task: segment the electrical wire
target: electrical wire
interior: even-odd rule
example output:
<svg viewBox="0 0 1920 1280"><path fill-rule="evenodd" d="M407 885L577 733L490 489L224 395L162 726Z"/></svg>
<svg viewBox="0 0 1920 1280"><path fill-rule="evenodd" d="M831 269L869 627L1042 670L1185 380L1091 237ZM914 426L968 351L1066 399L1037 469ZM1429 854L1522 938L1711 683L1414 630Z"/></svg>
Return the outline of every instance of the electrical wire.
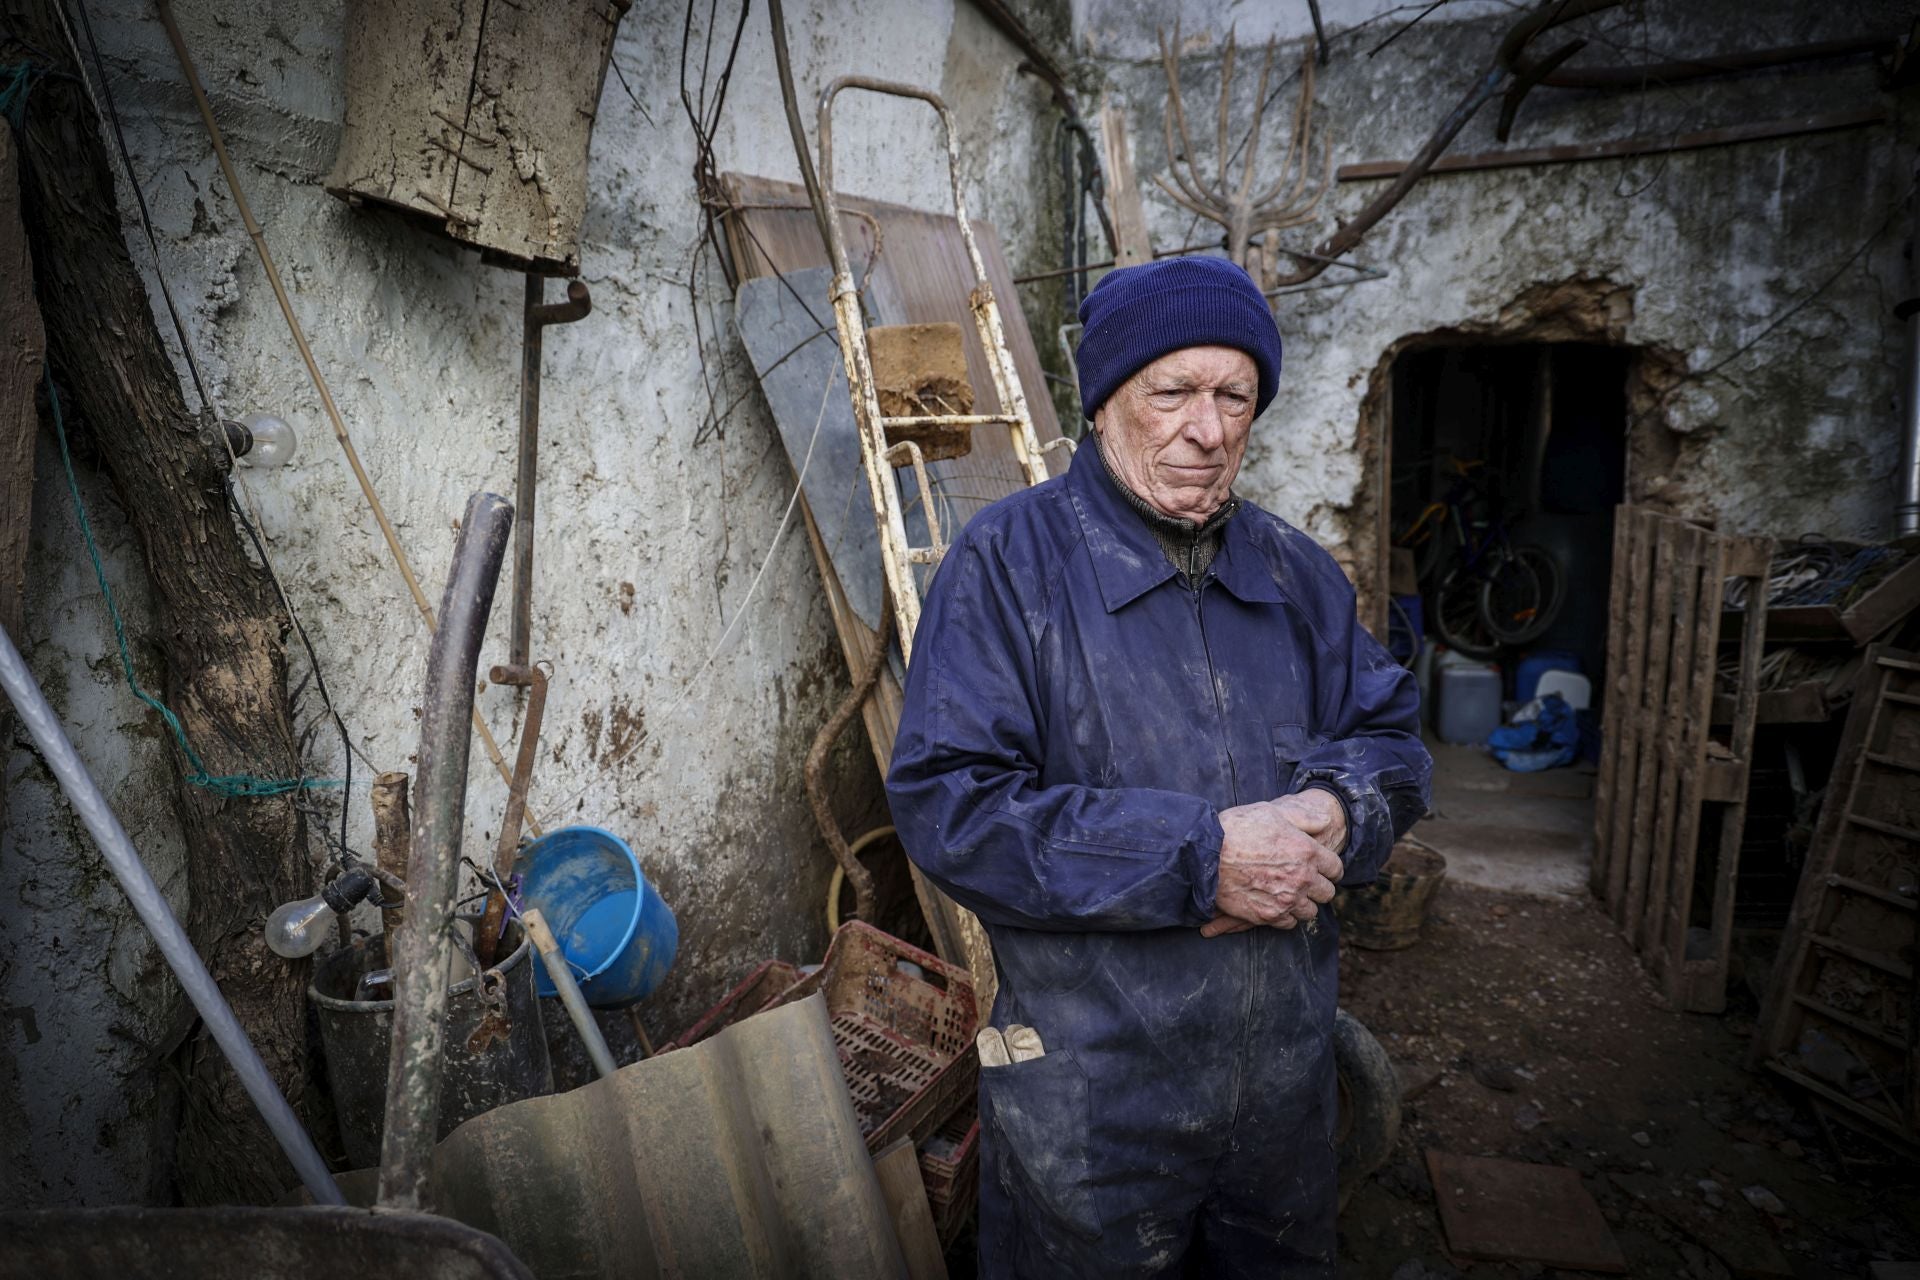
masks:
<svg viewBox="0 0 1920 1280"><path fill-rule="evenodd" d="M84 0L73 0L99 82L97 93L90 79L63 2L54 5L72 50L80 81L97 115L109 120L120 164L132 194L159 288L200 402L202 421L225 449L229 463L224 490L231 510L248 536L308 658L321 701L339 734L343 755L342 801L340 819L342 848L347 841L354 748L343 719L332 700L311 639L269 555L259 529L261 518L250 487L238 484L239 463L170 287L145 195L135 169L95 33Z"/></svg>
<svg viewBox="0 0 1920 1280"><path fill-rule="evenodd" d="M147 203L140 184L135 177L120 117L108 83L105 67L84 1L74 0L100 85L97 95L87 77L86 68L67 18L62 0L56 0L53 6L72 45L76 65L82 71L79 79L98 115L109 121L128 184L135 200L144 237L147 243L165 306L176 332L180 347L205 413L212 411L212 401L199 363L166 279ZM106 111L100 110L104 100Z"/></svg>

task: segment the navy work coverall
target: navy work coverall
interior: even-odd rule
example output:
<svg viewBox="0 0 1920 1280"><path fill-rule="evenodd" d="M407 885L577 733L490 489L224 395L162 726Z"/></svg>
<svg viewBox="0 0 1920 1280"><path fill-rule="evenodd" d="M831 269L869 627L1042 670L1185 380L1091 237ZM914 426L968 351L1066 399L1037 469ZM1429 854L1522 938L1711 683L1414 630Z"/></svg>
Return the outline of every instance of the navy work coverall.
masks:
<svg viewBox="0 0 1920 1280"><path fill-rule="evenodd" d="M1333 560L1306 536L1248 502L1225 524L1222 548L1197 584L1177 573L1088 444L1065 475L998 502L969 521L932 581L916 637L887 791L907 853L946 892L983 920L1001 980L991 1022L1035 1027L1045 1056L981 1071L980 1263L987 1276L1332 1275L1334 1266L1336 1084L1331 1039L1337 992L1335 921L1326 909L1314 925L1203 938L1198 929L1214 915L1222 810L1320 785L1338 796L1350 817L1343 884L1371 881L1397 838L1424 812L1432 763L1418 737L1415 682L1356 621L1353 592Z"/></svg>

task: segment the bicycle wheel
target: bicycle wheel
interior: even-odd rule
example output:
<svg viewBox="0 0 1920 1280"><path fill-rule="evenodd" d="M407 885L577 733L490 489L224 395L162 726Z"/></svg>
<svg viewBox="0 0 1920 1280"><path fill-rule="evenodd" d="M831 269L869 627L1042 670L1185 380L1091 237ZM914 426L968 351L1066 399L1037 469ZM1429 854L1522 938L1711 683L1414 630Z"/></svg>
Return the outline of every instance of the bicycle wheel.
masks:
<svg viewBox="0 0 1920 1280"><path fill-rule="evenodd" d="M1389 615L1386 644L1388 653L1404 667L1412 668L1419 651L1419 637L1405 608L1391 595L1388 600Z"/></svg>
<svg viewBox="0 0 1920 1280"><path fill-rule="evenodd" d="M1442 567L1453 559L1459 547L1459 540L1450 519L1442 518L1428 536L1415 549L1415 580L1423 587L1433 582Z"/></svg>
<svg viewBox="0 0 1920 1280"><path fill-rule="evenodd" d="M1484 581L1480 574L1464 564L1451 569L1435 593L1433 619L1436 635L1452 649L1468 657L1490 658L1498 651L1501 642L1486 625L1486 617L1481 605Z"/></svg>
<svg viewBox="0 0 1920 1280"><path fill-rule="evenodd" d="M1525 545L1510 549L1512 553L1493 567L1482 586L1481 601L1485 627L1499 642L1510 645L1526 644L1545 632L1553 622L1563 600L1564 579L1556 560L1539 546Z"/></svg>

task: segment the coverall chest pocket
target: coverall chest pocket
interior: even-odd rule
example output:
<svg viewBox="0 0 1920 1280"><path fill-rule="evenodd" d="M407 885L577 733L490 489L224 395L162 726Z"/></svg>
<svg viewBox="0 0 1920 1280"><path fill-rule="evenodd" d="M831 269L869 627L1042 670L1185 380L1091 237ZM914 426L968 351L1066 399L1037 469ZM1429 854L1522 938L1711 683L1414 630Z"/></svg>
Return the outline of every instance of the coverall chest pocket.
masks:
<svg viewBox="0 0 1920 1280"><path fill-rule="evenodd" d="M1306 726L1297 723L1275 725L1272 731L1272 738L1277 778L1276 796L1290 794L1294 789L1294 775L1300 762L1326 741L1326 736L1314 733Z"/></svg>
<svg viewBox="0 0 1920 1280"><path fill-rule="evenodd" d="M993 1139L1000 1150L993 1163L1012 1199L1032 1206L1046 1221L1091 1241L1101 1232L1090 1186L1090 1101L1086 1075L1068 1050L1054 1048L1038 1058L1003 1066L982 1066L979 1079Z"/></svg>

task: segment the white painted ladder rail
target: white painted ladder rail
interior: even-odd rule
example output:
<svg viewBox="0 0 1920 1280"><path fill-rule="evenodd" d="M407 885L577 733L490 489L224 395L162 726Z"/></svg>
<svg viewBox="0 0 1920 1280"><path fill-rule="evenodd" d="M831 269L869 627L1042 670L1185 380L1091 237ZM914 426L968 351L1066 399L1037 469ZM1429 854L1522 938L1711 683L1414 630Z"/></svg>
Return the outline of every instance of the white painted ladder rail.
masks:
<svg viewBox="0 0 1920 1280"><path fill-rule="evenodd" d="M1007 426L1014 452L1029 486L1049 478L1045 453L1055 447L1073 448L1066 437L1040 445L965 204L957 134L949 108L937 94L919 87L860 76L843 76L830 83L821 95L818 120L819 174L826 213L824 229L833 271L833 307L881 547L882 561L903 660L908 662L922 604L913 574L916 564L937 565L946 548L921 450L910 440L889 446L887 427ZM996 414L885 416L880 411L860 299L850 267L834 191L831 112L835 98L846 88L924 101L938 114L944 133L955 216L975 281L969 302L1001 411ZM894 468L911 467L929 530L930 546L918 547L909 544Z"/></svg>

